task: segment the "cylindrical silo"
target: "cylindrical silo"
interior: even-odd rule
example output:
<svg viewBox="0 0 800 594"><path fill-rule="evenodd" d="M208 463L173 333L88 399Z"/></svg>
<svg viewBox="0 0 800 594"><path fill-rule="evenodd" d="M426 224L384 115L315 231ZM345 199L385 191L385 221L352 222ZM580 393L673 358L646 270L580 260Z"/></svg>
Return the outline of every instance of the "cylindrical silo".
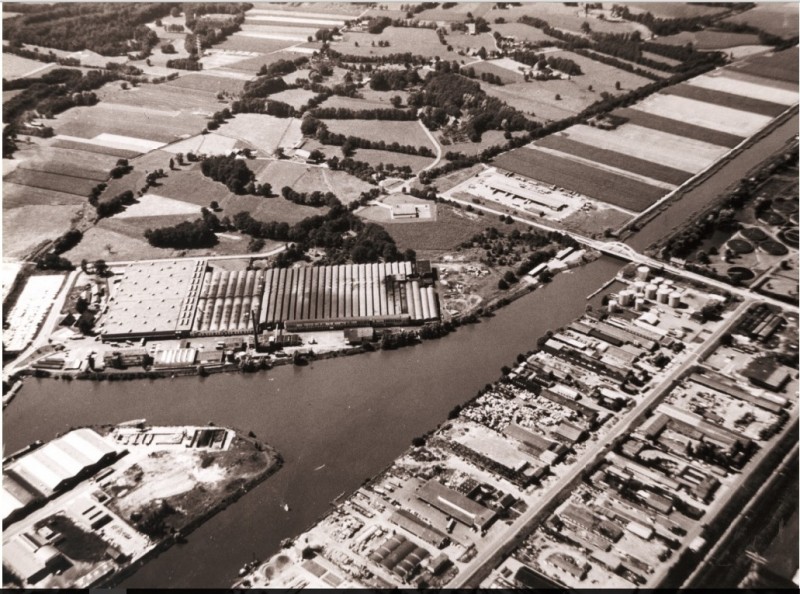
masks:
<svg viewBox="0 0 800 594"><path fill-rule="evenodd" d="M645 303L644 299L641 297L637 297L635 300L635 304L634 306L636 311L641 311L644 309Z"/></svg>
<svg viewBox="0 0 800 594"><path fill-rule="evenodd" d="M681 302L681 293L677 291L673 291L669 296L669 303L670 307L676 308L680 306Z"/></svg>
<svg viewBox="0 0 800 594"><path fill-rule="evenodd" d="M636 275L637 280L643 281L647 281L649 277L650 272L650 268L645 265L641 265L637 268Z"/></svg>
<svg viewBox="0 0 800 594"><path fill-rule="evenodd" d="M658 302L663 304L667 304L669 300L669 296L671 292L670 288L665 286L661 286L657 292L657 298Z"/></svg>
<svg viewBox="0 0 800 594"><path fill-rule="evenodd" d="M648 284L645 289L645 297L652 300L656 298L658 287L654 284Z"/></svg>
<svg viewBox="0 0 800 594"><path fill-rule="evenodd" d="M614 299L610 299L608 303L608 309L609 313L615 313L619 311L618 302Z"/></svg>
<svg viewBox="0 0 800 594"><path fill-rule="evenodd" d="M429 307L430 317L435 319L439 319L439 312L436 292L433 286L426 287L426 289Z"/></svg>

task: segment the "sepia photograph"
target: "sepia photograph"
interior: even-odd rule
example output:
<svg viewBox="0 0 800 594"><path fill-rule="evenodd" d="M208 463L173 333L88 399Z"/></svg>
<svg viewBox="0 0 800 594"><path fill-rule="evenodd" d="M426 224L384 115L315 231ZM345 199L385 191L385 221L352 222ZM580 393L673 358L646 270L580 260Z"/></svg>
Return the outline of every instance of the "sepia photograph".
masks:
<svg viewBox="0 0 800 594"><path fill-rule="evenodd" d="M800 588L798 421L800 386L798 35L800 2L354 2L315 0L295 2L3 2L2 7L2 584L4 589L315 589L792 590Z"/></svg>

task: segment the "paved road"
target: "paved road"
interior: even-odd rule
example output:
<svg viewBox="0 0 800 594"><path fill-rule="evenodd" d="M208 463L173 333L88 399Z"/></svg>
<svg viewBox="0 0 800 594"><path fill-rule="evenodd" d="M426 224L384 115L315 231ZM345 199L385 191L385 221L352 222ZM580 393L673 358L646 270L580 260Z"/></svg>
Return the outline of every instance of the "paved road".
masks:
<svg viewBox="0 0 800 594"><path fill-rule="evenodd" d="M586 468L590 467L605 455L614 441L629 430L645 413L652 406L668 393L674 383L714 348L716 342L751 304L751 302L742 302L723 324L693 353L680 365L667 374L654 390L650 393L623 418L609 434L590 446L590 450L583 454L573 465L569 472L556 482L542 498L533 506L507 531L498 533L491 539L483 543L482 551L475 558L447 587L452 588L476 587L480 584L474 582L484 579L494 567L485 567L497 553L502 544L511 542L524 530L528 529L530 525L553 500L562 496L563 492Z"/></svg>
<svg viewBox="0 0 800 594"><path fill-rule="evenodd" d="M275 255L287 249L285 245L268 252L258 253L250 253L226 255L204 256L194 256L183 258L172 258L170 257L146 260L120 261L108 261L106 262L109 267L120 266L177 259L191 261L207 260L211 261L218 260L249 259L248 258L262 259L266 257Z"/></svg>

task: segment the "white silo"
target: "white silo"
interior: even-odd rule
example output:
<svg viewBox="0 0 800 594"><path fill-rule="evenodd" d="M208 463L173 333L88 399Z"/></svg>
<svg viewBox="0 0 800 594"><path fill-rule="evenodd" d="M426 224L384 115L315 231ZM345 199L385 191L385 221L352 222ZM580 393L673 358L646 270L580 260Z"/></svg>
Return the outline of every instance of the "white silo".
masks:
<svg viewBox="0 0 800 594"><path fill-rule="evenodd" d="M670 288L662 285L657 292L657 299L659 303L666 304L668 303L670 294L672 292Z"/></svg>
<svg viewBox="0 0 800 594"><path fill-rule="evenodd" d="M680 306L681 300L681 293L678 291L674 291L670 294L668 302L670 307L676 308Z"/></svg>
<svg viewBox="0 0 800 594"><path fill-rule="evenodd" d="M650 268L645 265L640 265L637 269L636 276L637 280L643 281L647 281L649 277L650 272Z"/></svg>
<svg viewBox="0 0 800 594"><path fill-rule="evenodd" d="M658 287L653 283L647 285L645 289L645 293L644 293L646 298L652 300L656 298L657 292Z"/></svg>

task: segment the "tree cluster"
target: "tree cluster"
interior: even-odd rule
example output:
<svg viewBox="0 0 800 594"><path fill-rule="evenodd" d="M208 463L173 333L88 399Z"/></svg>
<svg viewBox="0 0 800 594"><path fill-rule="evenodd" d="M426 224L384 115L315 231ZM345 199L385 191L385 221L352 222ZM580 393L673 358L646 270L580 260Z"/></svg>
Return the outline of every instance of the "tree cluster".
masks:
<svg viewBox="0 0 800 594"><path fill-rule="evenodd" d="M145 230L144 236L152 246L161 248L182 249L196 249L213 247L219 241L207 219L199 218L191 222L185 221L173 226Z"/></svg>
<svg viewBox="0 0 800 594"><path fill-rule="evenodd" d="M3 36L13 47L25 44L41 46L73 52L86 49L108 56L126 55L130 51L149 51L158 41L157 34L144 24L168 15L172 5L164 3L138 3L84 2L57 4L32 4L25 8L22 15L12 19L3 19ZM17 8L25 5L19 4Z"/></svg>
<svg viewBox="0 0 800 594"><path fill-rule="evenodd" d="M361 110L354 110L350 108L321 107L317 107L308 112L311 117L319 119L354 119L377 120L412 121L417 119L417 115L415 110L407 110L392 108L380 108Z"/></svg>
<svg viewBox="0 0 800 594"><path fill-rule="evenodd" d="M96 203L95 209L98 218L106 218L122 212L127 205L133 204L135 201L133 191L127 190L105 201Z"/></svg>
<svg viewBox="0 0 800 594"><path fill-rule="evenodd" d="M378 70L372 73L369 84L371 89L379 91L401 90L421 82L416 69L408 69Z"/></svg>
<svg viewBox="0 0 800 594"><path fill-rule="evenodd" d="M204 175L218 182L222 183L232 192L236 194L245 194L248 187L255 179L255 175L248 167L244 160L231 156L220 156L207 157L201 164L201 170Z"/></svg>
<svg viewBox="0 0 800 594"><path fill-rule="evenodd" d="M333 192L314 191L310 193L302 192L297 192L288 186L284 186L281 191L283 198L296 204L317 207L327 206L331 207L342 204Z"/></svg>

